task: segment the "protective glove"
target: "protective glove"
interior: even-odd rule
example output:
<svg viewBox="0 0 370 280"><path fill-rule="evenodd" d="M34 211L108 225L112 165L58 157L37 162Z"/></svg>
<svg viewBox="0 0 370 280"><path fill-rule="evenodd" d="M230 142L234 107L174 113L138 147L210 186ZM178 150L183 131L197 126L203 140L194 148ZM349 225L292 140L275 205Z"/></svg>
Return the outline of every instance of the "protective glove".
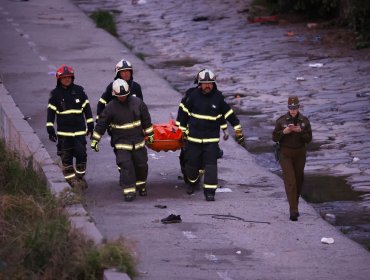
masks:
<svg viewBox="0 0 370 280"><path fill-rule="evenodd" d="M223 137L224 141L227 141L229 137L229 134L227 129L224 129L223 132Z"/></svg>
<svg viewBox="0 0 370 280"><path fill-rule="evenodd" d="M91 149L95 151L95 152L99 152L99 148L98 141L96 140L92 140L91 145L90 144Z"/></svg>
<svg viewBox="0 0 370 280"><path fill-rule="evenodd" d="M153 144L154 142L154 134L148 136L146 141L148 145L149 144Z"/></svg>
<svg viewBox="0 0 370 280"><path fill-rule="evenodd" d="M242 129L238 129L236 130L235 131L235 139L238 144L243 145L245 144L245 139L243 134Z"/></svg>
<svg viewBox="0 0 370 280"><path fill-rule="evenodd" d="M57 142L57 136L55 132L51 132L50 134L49 132L49 140L53 142Z"/></svg>
<svg viewBox="0 0 370 280"><path fill-rule="evenodd" d="M188 136L186 132L182 132L181 140L183 143L187 143L188 139Z"/></svg>

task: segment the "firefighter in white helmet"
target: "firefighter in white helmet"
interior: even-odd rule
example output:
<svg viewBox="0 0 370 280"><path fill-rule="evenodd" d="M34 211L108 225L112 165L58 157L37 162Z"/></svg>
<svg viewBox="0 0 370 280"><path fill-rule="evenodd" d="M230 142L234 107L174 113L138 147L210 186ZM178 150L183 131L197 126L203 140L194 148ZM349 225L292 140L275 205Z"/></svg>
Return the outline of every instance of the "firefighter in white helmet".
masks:
<svg viewBox="0 0 370 280"><path fill-rule="evenodd" d="M153 129L149 112L145 103L140 99L130 94L129 86L125 80L118 79L113 82L112 89L112 93L116 98L109 102L99 118L92 136L91 148L97 152L99 151L98 143L105 132L109 127L111 130L111 142L116 152L116 164L121 168L120 177L120 184L123 190L123 194L126 201L133 201L136 197L136 191L138 191L140 196L147 196L146 182L148 173L148 163L147 151L145 145L145 137L148 137L148 142L152 143L154 139Z"/></svg>
<svg viewBox="0 0 370 280"><path fill-rule="evenodd" d="M187 141L187 150L185 156L185 166L187 179L192 187L197 183L200 175L199 171L203 164L205 169L204 180L204 193L206 201L214 201L218 182L217 169L218 145L220 138L220 129L224 123L224 120L228 121L234 129L236 141L240 144L244 144L244 137L239 119L227 103L226 103L222 94L217 88L215 74L210 70L206 69L198 73L198 83L199 87L193 91L180 105L186 114L182 114L178 119L179 126L183 132Z"/></svg>

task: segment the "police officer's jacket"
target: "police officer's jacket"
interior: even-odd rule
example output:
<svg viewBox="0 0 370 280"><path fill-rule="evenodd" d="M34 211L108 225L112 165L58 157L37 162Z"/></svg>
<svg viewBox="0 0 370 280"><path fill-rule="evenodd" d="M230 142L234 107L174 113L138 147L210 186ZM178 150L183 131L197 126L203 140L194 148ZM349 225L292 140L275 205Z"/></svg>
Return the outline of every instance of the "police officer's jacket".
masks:
<svg viewBox="0 0 370 280"><path fill-rule="evenodd" d="M92 132L94 128L94 123L91 109L88 98L84 91L83 87L72 83L69 87L65 88L58 82L56 88L51 91L48 103L47 116L47 124L46 124L48 133L54 133L54 123L56 117L57 129L57 136L63 136L70 137L86 135L87 131Z"/></svg>
<svg viewBox="0 0 370 280"><path fill-rule="evenodd" d="M275 127L272 136L272 140L275 142L279 142L281 147L294 148L301 148L305 147L307 143L311 142L312 138L312 131L310 123L307 117L298 112L297 116L293 118L288 111L288 113L278 118L276 121ZM298 125L300 126L302 131L300 133L292 132L288 134L284 134L283 131L289 124Z"/></svg>
<svg viewBox="0 0 370 280"><path fill-rule="evenodd" d="M147 135L153 135L153 129L150 115L146 105L142 100L134 96L130 96L123 102L121 102L116 98L109 102L99 118L93 133L93 139L100 141L102 136L108 128L111 130L111 142L116 149L135 150L145 146L145 142L144 137Z"/></svg>
<svg viewBox="0 0 370 280"><path fill-rule="evenodd" d="M197 88L189 94L187 96L183 103L179 105L186 114L182 114L178 119L179 126L182 131L187 134L188 141L199 143L219 142L220 134L220 127L224 124L226 120L231 123L235 130L241 128L239 120L231 108L225 101L222 93L215 88L209 94L203 94L201 88Z"/></svg>
<svg viewBox="0 0 370 280"><path fill-rule="evenodd" d="M180 126L180 119L184 118L184 113L186 116L187 112L185 111L184 110L184 105L189 94L190 94L195 91L199 87L192 87L187 90L184 95L180 102L177 115L176 124L178 126ZM221 120L220 128L224 130L227 129L227 123L224 117Z"/></svg>
<svg viewBox="0 0 370 280"><path fill-rule="evenodd" d="M112 94L112 88L113 82L111 82L107 87L105 91L102 95L97 105L97 119L99 118L106 105L112 100L113 100L114 96ZM143 96L141 88L141 86L136 82L132 79L127 82L129 86L130 90L130 94L129 95L135 96L143 100ZM116 75L115 81L118 77Z"/></svg>

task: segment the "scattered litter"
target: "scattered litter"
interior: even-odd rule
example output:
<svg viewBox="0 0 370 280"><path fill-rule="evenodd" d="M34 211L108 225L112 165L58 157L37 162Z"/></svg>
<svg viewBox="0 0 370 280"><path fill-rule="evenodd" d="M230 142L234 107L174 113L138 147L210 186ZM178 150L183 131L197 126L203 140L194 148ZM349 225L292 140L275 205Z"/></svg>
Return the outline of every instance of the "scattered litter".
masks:
<svg viewBox="0 0 370 280"><path fill-rule="evenodd" d="M218 261L218 259L215 255L211 254L205 254L205 258L208 260L216 262Z"/></svg>
<svg viewBox="0 0 370 280"><path fill-rule="evenodd" d="M278 21L278 16L263 16L259 17L251 17L247 19L252 23L277 23Z"/></svg>
<svg viewBox="0 0 370 280"><path fill-rule="evenodd" d="M194 239L197 237L190 231L183 231L183 235L189 239Z"/></svg>
<svg viewBox="0 0 370 280"><path fill-rule="evenodd" d="M161 172L160 175L162 176L166 176L169 175L165 172Z"/></svg>
<svg viewBox="0 0 370 280"><path fill-rule="evenodd" d="M308 65L309 67L318 68L323 67L324 64L322 63L311 63Z"/></svg>
<svg viewBox="0 0 370 280"><path fill-rule="evenodd" d="M156 205L153 207L161 208L159 209L164 209L168 207L165 205Z"/></svg>
<svg viewBox="0 0 370 280"><path fill-rule="evenodd" d="M309 23L308 22L307 27L311 29L319 27L318 26L318 24L316 23Z"/></svg>
<svg viewBox="0 0 370 280"><path fill-rule="evenodd" d="M321 243L326 244L333 244L334 243L334 239L332 238L323 237L321 240Z"/></svg>
<svg viewBox="0 0 370 280"><path fill-rule="evenodd" d="M296 77L296 80L299 81L303 81L306 79L303 77Z"/></svg>
<svg viewBox="0 0 370 280"><path fill-rule="evenodd" d="M325 216L325 220L333 224L334 224L336 220L336 216L333 214L327 213Z"/></svg>
<svg viewBox="0 0 370 280"><path fill-rule="evenodd" d="M356 96L359 97L366 97L370 96L370 92L364 92L362 93L357 93Z"/></svg>
<svg viewBox="0 0 370 280"><path fill-rule="evenodd" d="M270 224L270 222L258 221L249 220L245 220L245 219L240 217L228 214L229 215L221 214L196 214L194 215L203 216L210 216L215 219L228 220L237 220L245 222L254 223L261 223Z"/></svg>
<svg viewBox="0 0 370 280"><path fill-rule="evenodd" d="M236 254L240 255L241 253L241 251L239 250L235 252L237 253Z"/></svg>
<svg viewBox="0 0 370 280"><path fill-rule="evenodd" d="M258 141L261 139L258 137L247 137L246 140L249 141Z"/></svg>
<svg viewBox="0 0 370 280"><path fill-rule="evenodd" d="M354 157L352 161L352 163L355 163L359 161L360 159L358 157Z"/></svg>
<svg viewBox="0 0 370 280"><path fill-rule="evenodd" d="M182 221L181 216L179 215L170 214L169 216L163 219L161 219L161 222L165 224L176 223L181 223Z"/></svg>
<svg viewBox="0 0 370 280"><path fill-rule="evenodd" d="M294 32L290 31L289 31L284 34L287 36L293 36L296 34Z"/></svg>
<svg viewBox="0 0 370 280"><path fill-rule="evenodd" d="M216 193L229 193L233 191L229 188L217 188L216 191Z"/></svg>

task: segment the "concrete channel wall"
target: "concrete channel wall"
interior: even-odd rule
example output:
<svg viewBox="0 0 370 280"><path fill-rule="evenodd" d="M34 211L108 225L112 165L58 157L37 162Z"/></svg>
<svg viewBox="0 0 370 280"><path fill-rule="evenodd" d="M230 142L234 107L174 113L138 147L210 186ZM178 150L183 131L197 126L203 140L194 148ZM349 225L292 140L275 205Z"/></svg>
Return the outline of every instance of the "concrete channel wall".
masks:
<svg viewBox="0 0 370 280"><path fill-rule="evenodd" d="M7 147L18 155L22 165L31 167L41 176L46 180L47 184L51 191L56 197L71 189L66 181L58 165L53 161L41 142L39 138L29 124L2 83L0 81L0 136L4 141ZM69 218L73 226L78 229L98 245L103 242L103 237L92 221L88 214L81 204L75 204L67 207ZM127 274L117 272L113 269L104 271L104 280L125 280L130 279Z"/></svg>

